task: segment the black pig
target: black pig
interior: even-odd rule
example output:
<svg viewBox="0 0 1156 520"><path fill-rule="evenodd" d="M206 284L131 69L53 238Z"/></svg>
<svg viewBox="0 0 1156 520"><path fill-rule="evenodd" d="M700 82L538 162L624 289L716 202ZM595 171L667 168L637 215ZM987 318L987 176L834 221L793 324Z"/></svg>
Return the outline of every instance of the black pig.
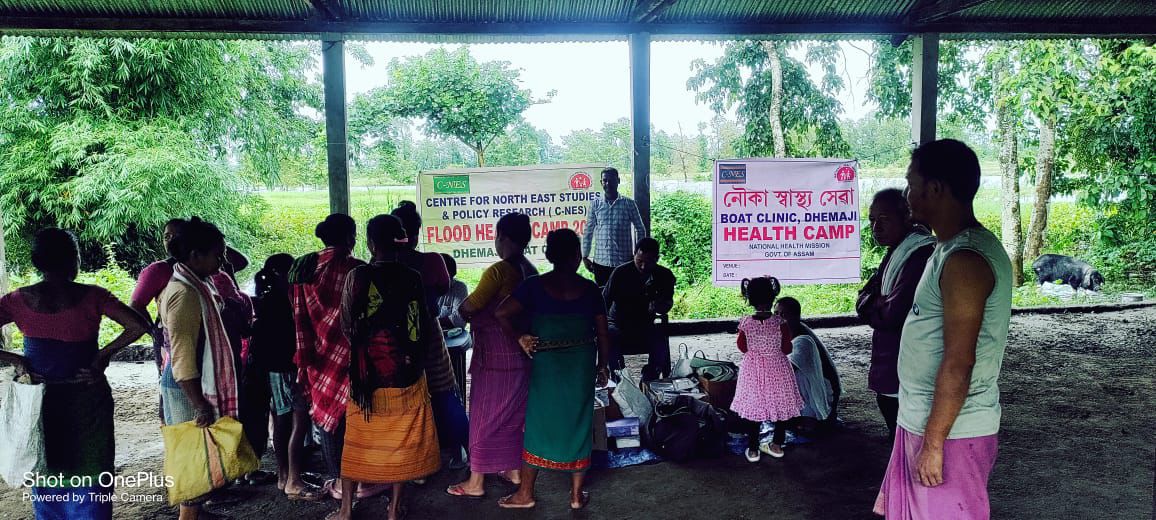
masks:
<svg viewBox="0 0 1156 520"><path fill-rule="evenodd" d="M1089 264L1069 256L1050 254L1043 254L1033 262L1032 268L1036 275L1038 284L1060 280L1069 285L1075 290L1082 288L1097 293L1104 282L1103 276Z"/></svg>

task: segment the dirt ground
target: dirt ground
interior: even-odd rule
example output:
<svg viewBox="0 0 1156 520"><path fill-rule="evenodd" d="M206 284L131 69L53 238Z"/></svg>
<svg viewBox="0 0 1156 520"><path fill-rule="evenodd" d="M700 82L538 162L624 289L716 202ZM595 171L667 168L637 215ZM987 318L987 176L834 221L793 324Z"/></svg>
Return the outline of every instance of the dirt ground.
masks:
<svg viewBox="0 0 1156 520"><path fill-rule="evenodd" d="M1014 316L1001 382L1004 410L999 456L990 485L993 517L1012 519L1152 519L1156 436L1153 432L1156 403L1156 307L1097 314ZM544 474L540 481L537 509L530 511L501 511L494 502L512 488L496 479L487 482L487 499L476 501L451 498L442 490L464 475L464 471L438 473L425 485L407 487L410 518L588 518L737 519L773 517L783 519L871 519L870 509L889 455L885 429L865 382L871 332L865 326L819 330L843 376L842 431L811 444L789 448L787 458L750 464L736 455L681 464L663 463L592 472L588 478L593 500L585 513L568 512L566 478L560 474ZM155 386L148 364L120 363L109 369L117 405L117 470L123 474L160 471L163 450L155 415ZM271 486L229 490L244 501L214 510L236 518L321 519L337 502L290 503ZM174 510L163 503L163 489L117 488L127 499L160 501L117 504L116 518L177 518ZM714 357L739 358L731 336L716 335L672 338L672 347L683 342ZM23 490L0 490L0 519L31 518L31 506L22 497ZM377 498L358 503L356 518L384 518L385 499ZM263 466L273 468L268 456Z"/></svg>

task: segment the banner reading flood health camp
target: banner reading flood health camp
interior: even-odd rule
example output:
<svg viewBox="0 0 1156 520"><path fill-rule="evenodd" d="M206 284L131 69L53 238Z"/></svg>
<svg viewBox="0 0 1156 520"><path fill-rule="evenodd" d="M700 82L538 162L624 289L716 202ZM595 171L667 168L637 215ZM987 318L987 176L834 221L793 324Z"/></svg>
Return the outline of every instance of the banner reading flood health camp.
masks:
<svg viewBox="0 0 1156 520"><path fill-rule="evenodd" d="M423 225L421 241L422 251L452 254L459 266L487 266L500 260L494 249L496 223L501 216L511 213L524 213L530 217L533 234L526 256L537 264L544 260L544 245L546 236L552 229L573 228L580 236L584 227L591 199L601 195L595 183L603 166L591 165L540 165L535 166L460 169L420 172L417 184L417 194Z"/></svg>
<svg viewBox="0 0 1156 520"><path fill-rule="evenodd" d="M766 275L774 276L784 284L859 283L860 276L859 196L856 161L833 159L743 159L715 162L713 241L713 281L718 286L738 286L742 279Z"/></svg>

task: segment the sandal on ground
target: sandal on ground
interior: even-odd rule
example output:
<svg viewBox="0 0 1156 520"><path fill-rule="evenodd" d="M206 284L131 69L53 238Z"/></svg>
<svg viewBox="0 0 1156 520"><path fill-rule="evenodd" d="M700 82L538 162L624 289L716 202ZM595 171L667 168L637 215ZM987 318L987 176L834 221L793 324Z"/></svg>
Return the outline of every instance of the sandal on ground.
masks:
<svg viewBox="0 0 1156 520"><path fill-rule="evenodd" d="M512 509L530 509L536 507L536 501L532 501L526 504L515 504L510 502L514 495L511 494L502 498L498 501L499 508Z"/></svg>
<svg viewBox="0 0 1156 520"><path fill-rule="evenodd" d="M486 495L484 491L480 494L471 494L466 492L463 486L459 485L454 485L447 487L446 492L448 495L472 499L483 499Z"/></svg>
<svg viewBox="0 0 1156 520"><path fill-rule="evenodd" d="M305 486L300 490L294 493L284 491L289 501L307 501L311 502L320 500L329 494L323 494L321 490L309 486Z"/></svg>
<svg viewBox="0 0 1156 520"><path fill-rule="evenodd" d="M332 498L340 501L342 498L342 492L340 488L340 481L337 479L332 479L325 481L321 488L322 495L327 495Z"/></svg>
<svg viewBox="0 0 1156 520"><path fill-rule="evenodd" d="M590 494L586 491L581 491L581 498L578 506L576 508L573 502L570 503L570 509L576 511L581 510L585 508L589 504L590 498Z"/></svg>
<svg viewBox="0 0 1156 520"><path fill-rule="evenodd" d="M782 458L785 454L782 448L783 447L779 447L777 452L773 450L771 444L762 444L760 447L760 451L774 458Z"/></svg>
<svg viewBox="0 0 1156 520"><path fill-rule="evenodd" d="M246 484L250 486L258 486L270 484L276 482L277 478L273 473L260 470L256 470L245 476Z"/></svg>
<svg viewBox="0 0 1156 520"><path fill-rule="evenodd" d="M745 457L748 462L755 463L759 462L761 459L760 449L755 449L747 448L745 451Z"/></svg>

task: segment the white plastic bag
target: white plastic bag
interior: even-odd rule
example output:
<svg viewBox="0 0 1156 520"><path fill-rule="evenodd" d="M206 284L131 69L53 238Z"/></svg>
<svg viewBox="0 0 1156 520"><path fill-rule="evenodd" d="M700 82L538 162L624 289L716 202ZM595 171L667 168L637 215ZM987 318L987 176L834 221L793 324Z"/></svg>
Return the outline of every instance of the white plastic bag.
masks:
<svg viewBox="0 0 1156 520"><path fill-rule="evenodd" d="M616 371L621 379L611 395L619 406L624 417L638 417L641 422L645 423L653 411L653 406L650 401L641 390L637 382L633 380L627 370Z"/></svg>
<svg viewBox="0 0 1156 520"><path fill-rule="evenodd" d="M691 363L688 347L685 343L679 345L680 356L676 361L671 371L670 378L680 378L689 377L694 374L694 370L690 363Z"/></svg>
<svg viewBox="0 0 1156 520"><path fill-rule="evenodd" d="M0 402L0 476L10 487L22 487L27 473L35 473L42 470L45 458L41 410L45 388L44 384L25 384L13 381L3 392L3 398Z"/></svg>

